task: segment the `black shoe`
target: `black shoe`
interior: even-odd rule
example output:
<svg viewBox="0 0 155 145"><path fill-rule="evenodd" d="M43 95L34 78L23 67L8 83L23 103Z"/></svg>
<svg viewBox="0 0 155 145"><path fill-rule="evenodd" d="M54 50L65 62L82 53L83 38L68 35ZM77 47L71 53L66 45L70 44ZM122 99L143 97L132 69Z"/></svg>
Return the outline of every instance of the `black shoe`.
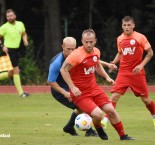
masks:
<svg viewBox="0 0 155 145"><path fill-rule="evenodd" d="M23 97L27 97L31 94L24 92L23 92L20 97L25 98Z"/></svg>
<svg viewBox="0 0 155 145"><path fill-rule="evenodd" d="M88 137L92 136L93 137L98 137L99 136L96 132L96 131L92 129L93 130L87 131L86 130L85 136Z"/></svg>
<svg viewBox="0 0 155 145"><path fill-rule="evenodd" d="M121 138L120 136L120 140L134 140L134 138L129 136L126 134L127 135L123 135Z"/></svg>
<svg viewBox="0 0 155 145"><path fill-rule="evenodd" d="M105 134L101 136L100 134L99 137L103 140L108 140L108 137L106 133Z"/></svg>
<svg viewBox="0 0 155 145"><path fill-rule="evenodd" d="M63 131L72 135L73 136L78 136L78 134L74 128L70 128L66 126L63 128Z"/></svg>

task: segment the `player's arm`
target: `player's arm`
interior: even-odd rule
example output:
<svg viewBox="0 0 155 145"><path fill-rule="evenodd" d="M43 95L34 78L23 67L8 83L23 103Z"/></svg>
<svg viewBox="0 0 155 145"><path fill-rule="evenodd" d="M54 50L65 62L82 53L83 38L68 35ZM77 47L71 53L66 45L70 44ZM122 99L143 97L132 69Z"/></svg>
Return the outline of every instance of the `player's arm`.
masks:
<svg viewBox="0 0 155 145"><path fill-rule="evenodd" d="M57 79L59 75L61 66L60 66L56 64L58 63L54 62L52 63L51 63L49 67L49 71L48 75L47 84L51 86L53 89L59 93L60 93L65 97L68 99L70 98L70 93L68 92L62 87L57 83Z"/></svg>
<svg viewBox="0 0 155 145"><path fill-rule="evenodd" d="M0 39L0 49L3 49L3 42L1 41L1 37Z"/></svg>
<svg viewBox="0 0 155 145"><path fill-rule="evenodd" d="M1 26L0 29L0 38L1 42L5 42L4 41L4 35L6 31L5 27L3 26ZM2 47L3 53L4 51L7 55L8 51L8 48L3 44L5 43L2 43Z"/></svg>
<svg viewBox="0 0 155 145"><path fill-rule="evenodd" d="M6 55L7 53L3 50L4 46L3 42L0 38L0 55Z"/></svg>
<svg viewBox="0 0 155 145"><path fill-rule="evenodd" d="M68 91L65 91L62 87L61 88L57 82L51 82L47 81L47 84L51 86L54 90L62 94L62 95L66 95L64 94Z"/></svg>
<svg viewBox="0 0 155 145"><path fill-rule="evenodd" d="M56 82L49 82L47 81L48 86L49 85L55 90L60 93L66 98L70 101L71 101L70 94L70 93L63 88L59 86L60 85Z"/></svg>
<svg viewBox="0 0 155 145"><path fill-rule="evenodd" d="M25 32L23 32L22 35L23 42L25 46L28 46L28 40L27 33Z"/></svg>
<svg viewBox="0 0 155 145"><path fill-rule="evenodd" d="M100 60L100 62L103 67L107 67L111 70L117 70L117 66L114 64L110 63Z"/></svg>
<svg viewBox="0 0 155 145"><path fill-rule="evenodd" d="M106 79L106 81L112 84L113 85L114 84L114 80L110 78L108 74L106 72L100 62L99 60L96 68L96 72L101 76Z"/></svg>
<svg viewBox="0 0 155 145"><path fill-rule="evenodd" d="M137 66L133 69L133 72L136 74L140 73L140 72L144 67L150 60L153 56L153 52L152 48L150 48L146 50L146 54L147 53L143 60L141 64Z"/></svg>
<svg viewBox="0 0 155 145"><path fill-rule="evenodd" d="M4 39L2 35L0 35L0 49L2 49L4 53L5 51L6 55L8 52L8 48L4 46L3 40L4 42L3 38Z"/></svg>
<svg viewBox="0 0 155 145"><path fill-rule="evenodd" d="M69 72L73 67L72 65L67 62L67 60L65 60L60 70L61 74L62 74L63 78L66 82L74 95L75 96L80 96L81 95L81 91L75 86L72 80Z"/></svg>
<svg viewBox="0 0 155 145"><path fill-rule="evenodd" d="M117 64L120 60L121 56L120 52L118 52L115 57L113 61L112 60L111 64Z"/></svg>
<svg viewBox="0 0 155 145"><path fill-rule="evenodd" d="M153 51L152 48L150 48L146 50L146 54L147 53L144 59L141 64L143 67L150 61L154 54L153 55Z"/></svg>

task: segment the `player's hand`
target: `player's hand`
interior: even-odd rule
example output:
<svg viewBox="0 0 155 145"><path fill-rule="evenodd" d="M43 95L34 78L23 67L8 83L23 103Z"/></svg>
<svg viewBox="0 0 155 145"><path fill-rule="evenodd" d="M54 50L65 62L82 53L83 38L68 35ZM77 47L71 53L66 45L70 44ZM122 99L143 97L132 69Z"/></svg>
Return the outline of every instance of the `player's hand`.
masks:
<svg viewBox="0 0 155 145"><path fill-rule="evenodd" d="M23 41L25 47L26 46L27 48L28 44L28 41Z"/></svg>
<svg viewBox="0 0 155 145"><path fill-rule="evenodd" d="M108 67L111 71L116 70L117 70L117 66L114 64L110 63L109 62Z"/></svg>
<svg viewBox="0 0 155 145"><path fill-rule="evenodd" d="M74 87L70 88L72 92L74 95L75 96L77 97L81 95L81 91L79 89L79 87L78 89L75 85Z"/></svg>
<svg viewBox="0 0 155 145"><path fill-rule="evenodd" d="M72 102L72 99L70 95L70 92L65 92L65 95L64 93L65 98L66 98L70 101L68 102Z"/></svg>
<svg viewBox="0 0 155 145"><path fill-rule="evenodd" d="M137 65L133 70L132 72L135 74L139 74L143 68L143 66L139 65Z"/></svg>
<svg viewBox="0 0 155 145"><path fill-rule="evenodd" d="M8 52L8 48L4 46L2 49L4 53L5 51L6 55Z"/></svg>
<svg viewBox="0 0 155 145"><path fill-rule="evenodd" d="M112 85L116 84L115 83L115 81L109 77L105 80L108 82Z"/></svg>

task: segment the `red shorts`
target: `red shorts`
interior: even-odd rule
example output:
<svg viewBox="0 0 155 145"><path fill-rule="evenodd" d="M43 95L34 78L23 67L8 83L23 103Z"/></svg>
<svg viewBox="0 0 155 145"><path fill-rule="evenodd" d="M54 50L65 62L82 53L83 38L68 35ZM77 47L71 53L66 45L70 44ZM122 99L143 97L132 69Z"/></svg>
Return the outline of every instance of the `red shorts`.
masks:
<svg viewBox="0 0 155 145"><path fill-rule="evenodd" d="M123 96L126 91L129 86L133 92L135 95L135 96L139 97L138 96L148 97L148 91L146 82L146 78L144 74L136 75L125 75L118 73L118 75L115 82L116 83L113 87L111 91L111 93L112 93L116 92L122 94Z"/></svg>
<svg viewBox="0 0 155 145"><path fill-rule="evenodd" d="M86 95L87 94L77 97L72 97L73 99L73 101L78 107L79 108L84 112L90 115L93 110L97 107L101 108L106 104L111 103L110 99L109 98L104 92L101 88L100 90L96 91L98 90L93 91Z"/></svg>

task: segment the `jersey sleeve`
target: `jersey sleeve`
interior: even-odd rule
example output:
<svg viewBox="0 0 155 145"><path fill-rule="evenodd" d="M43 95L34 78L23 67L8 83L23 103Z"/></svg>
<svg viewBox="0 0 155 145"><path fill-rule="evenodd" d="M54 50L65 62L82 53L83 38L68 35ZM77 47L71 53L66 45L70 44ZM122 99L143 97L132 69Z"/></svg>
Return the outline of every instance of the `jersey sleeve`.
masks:
<svg viewBox="0 0 155 145"><path fill-rule="evenodd" d="M66 61L67 59L67 62L73 66L75 66L81 63L86 57L90 56L91 55L87 53L81 48L79 48L75 50L67 57ZM98 48L94 47L94 51L95 53L98 57L100 60L100 50Z"/></svg>
<svg viewBox="0 0 155 145"><path fill-rule="evenodd" d="M48 81L49 82L56 82L57 79L60 72L60 68L62 67L55 66L57 65L55 63L51 63L49 67Z"/></svg>
<svg viewBox="0 0 155 145"><path fill-rule="evenodd" d="M100 60L100 50L99 49L95 47L94 50L94 51Z"/></svg>
<svg viewBox="0 0 155 145"><path fill-rule="evenodd" d="M25 32L26 31L25 26L23 22L19 22L21 23L22 31L23 32Z"/></svg>
<svg viewBox="0 0 155 145"><path fill-rule="evenodd" d="M81 59L80 58L80 52L76 50L74 51L68 56L66 60L67 60L67 62L73 66L77 65L77 63L78 65Z"/></svg>
<svg viewBox="0 0 155 145"><path fill-rule="evenodd" d="M144 49L145 50L149 49L150 47L151 49L151 46L147 39L144 35L142 35L141 42L142 46Z"/></svg>
<svg viewBox="0 0 155 145"><path fill-rule="evenodd" d="M118 37L117 40L117 46L118 52L121 52L120 41L121 43L120 37Z"/></svg>
<svg viewBox="0 0 155 145"><path fill-rule="evenodd" d="M59 76L61 67L64 60L62 53L59 54L52 59L49 67L49 72L47 81L50 82L56 82L58 77Z"/></svg>
<svg viewBox="0 0 155 145"><path fill-rule="evenodd" d="M4 36L5 32L5 27L4 26L6 25L2 25L0 28L0 35L3 36Z"/></svg>

